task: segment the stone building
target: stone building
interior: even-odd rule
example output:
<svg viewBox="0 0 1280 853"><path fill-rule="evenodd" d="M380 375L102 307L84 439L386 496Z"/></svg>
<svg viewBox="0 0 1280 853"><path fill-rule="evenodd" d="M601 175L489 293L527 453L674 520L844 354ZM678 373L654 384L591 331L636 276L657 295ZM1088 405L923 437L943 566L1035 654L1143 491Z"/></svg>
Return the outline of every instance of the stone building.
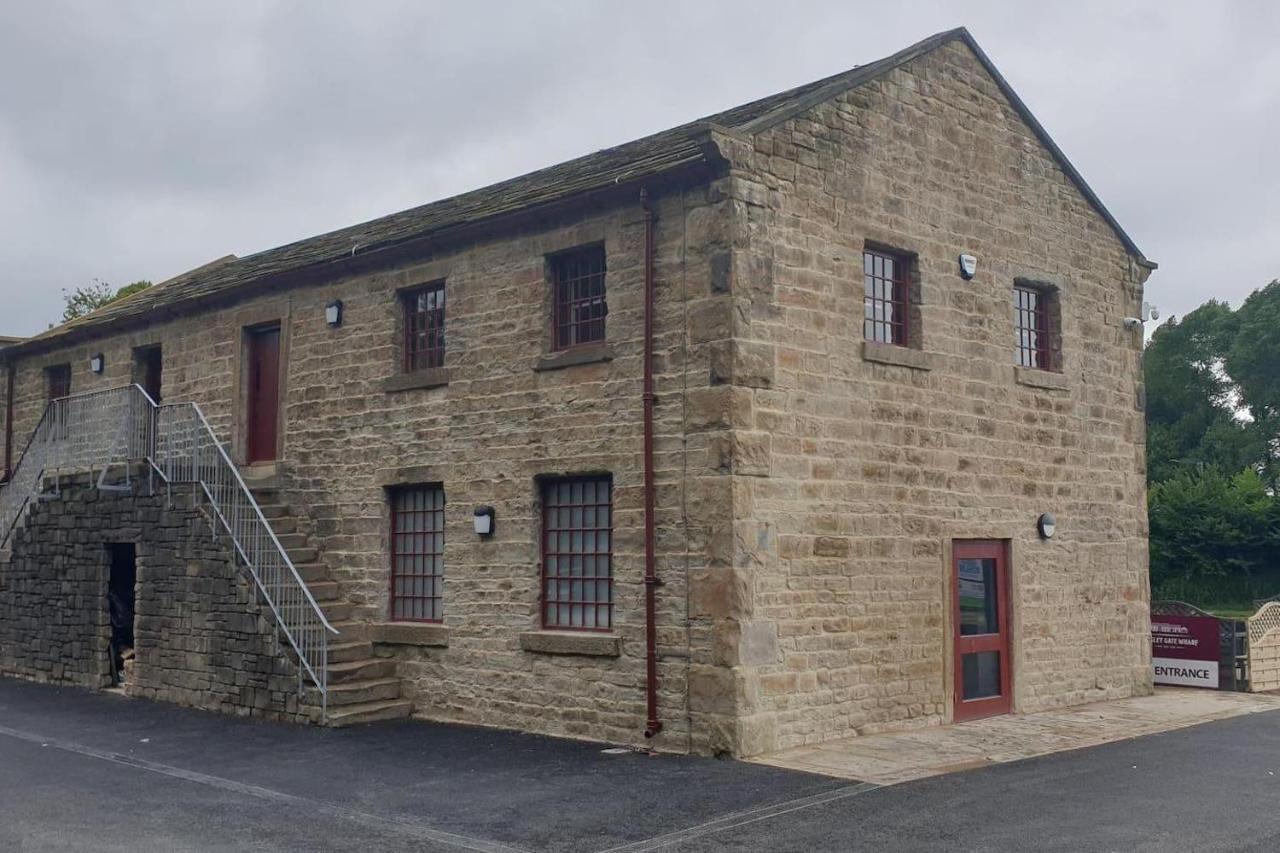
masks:
<svg viewBox="0 0 1280 853"><path fill-rule="evenodd" d="M255 582L237 548L200 461L181 474L178 446L198 428L174 415L197 403L327 621L325 720L340 723L407 715L690 751L746 755L865 732L1122 697L1150 692L1141 317L1144 283L1153 268L965 30L950 31L843 74L484 189L250 256L224 258L0 352L8 383L5 502L14 507L22 481L45 494L18 513L0 572L0 672L97 687L113 679L109 577L133 582L135 660L125 690L217 710L319 720L317 689L293 690L313 652L280 639L297 612L263 603L282 588ZM142 439L98 464L28 463L34 448L108 432ZM142 428L150 402L93 416L89 403L133 382L161 403Z"/></svg>

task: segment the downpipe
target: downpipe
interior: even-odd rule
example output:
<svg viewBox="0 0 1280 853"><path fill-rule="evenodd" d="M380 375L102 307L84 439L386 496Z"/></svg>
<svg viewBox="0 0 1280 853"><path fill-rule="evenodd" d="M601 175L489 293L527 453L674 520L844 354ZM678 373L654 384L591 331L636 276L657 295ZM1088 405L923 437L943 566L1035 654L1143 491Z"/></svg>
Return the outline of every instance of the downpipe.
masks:
<svg viewBox="0 0 1280 853"><path fill-rule="evenodd" d="M641 189L640 199L644 220L644 306L643 427L645 559L645 614L646 698L647 720L644 736L651 739L661 732L663 725L658 717L657 698L656 589L661 583L656 570L656 545L654 445L654 415L655 399L653 370L655 294L654 273L654 214L647 189Z"/></svg>

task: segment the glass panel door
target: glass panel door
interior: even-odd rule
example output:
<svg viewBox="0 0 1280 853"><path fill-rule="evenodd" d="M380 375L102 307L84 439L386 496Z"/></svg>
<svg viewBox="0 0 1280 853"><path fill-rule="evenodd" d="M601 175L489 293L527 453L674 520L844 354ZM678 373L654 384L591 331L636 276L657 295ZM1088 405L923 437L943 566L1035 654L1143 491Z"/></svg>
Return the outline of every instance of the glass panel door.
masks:
<svg viewBox="0 0 1280 853"><path fill-rule="evenodd" d="M953 575L955 642L955 716L956 721L1009 712L1011 699L1009 661L1007 543L1000 541L957 540L953 544Z"/></svg>

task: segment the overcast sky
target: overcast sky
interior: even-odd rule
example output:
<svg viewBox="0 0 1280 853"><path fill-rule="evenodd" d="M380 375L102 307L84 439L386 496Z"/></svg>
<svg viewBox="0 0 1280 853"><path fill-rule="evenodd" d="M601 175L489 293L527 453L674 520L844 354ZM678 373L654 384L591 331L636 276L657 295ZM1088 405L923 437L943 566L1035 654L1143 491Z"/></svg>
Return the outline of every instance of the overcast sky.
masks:
<svg viewBox="0 0 1280 853"><path fill-rule="evenodd" d="M1013 3L839 1L629 2L297 2L76 2L0 0L0 334L33 334L61 316L61 291L101 279L117 286L142 277L158 281L228 253L242 255L450 195L624 141L879 58L937 31L965 24L1145 253L1160 264L1147 293L1166 315L1184 313L1212 296L1237 301L1280 274L1280 3L1128 2Z"/></svg>

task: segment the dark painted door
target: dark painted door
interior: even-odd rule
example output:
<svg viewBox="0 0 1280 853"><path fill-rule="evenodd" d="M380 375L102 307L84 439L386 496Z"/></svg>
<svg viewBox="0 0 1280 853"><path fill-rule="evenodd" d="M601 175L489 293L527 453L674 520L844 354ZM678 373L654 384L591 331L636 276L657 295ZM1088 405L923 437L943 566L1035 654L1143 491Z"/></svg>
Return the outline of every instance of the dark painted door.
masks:
<svg viewBox="0 0 1280 853"><path fill-rule="evenodd" d="M162 402L162 380L163 368L161 347L157 346L138 350L139 371L142 387L155 403Z"/></svg>
<svg viewBox="0 0 1280 853"><path fill-rule="evenodd" d="M271 327L250 332L247 407L247 459L249 463L275 460L277 456L278 440L280 352L280 327Z"/></svg>
<svg viewBox="0 0 1280 853"><path fill-rule="evenodd" d="M953 584L955 644L954 674L955 690L954 720L960 721L1008 713L1011 708L1011 681L1008 558L1007 542L992 540L955 540L953 544Z"/></svg>

